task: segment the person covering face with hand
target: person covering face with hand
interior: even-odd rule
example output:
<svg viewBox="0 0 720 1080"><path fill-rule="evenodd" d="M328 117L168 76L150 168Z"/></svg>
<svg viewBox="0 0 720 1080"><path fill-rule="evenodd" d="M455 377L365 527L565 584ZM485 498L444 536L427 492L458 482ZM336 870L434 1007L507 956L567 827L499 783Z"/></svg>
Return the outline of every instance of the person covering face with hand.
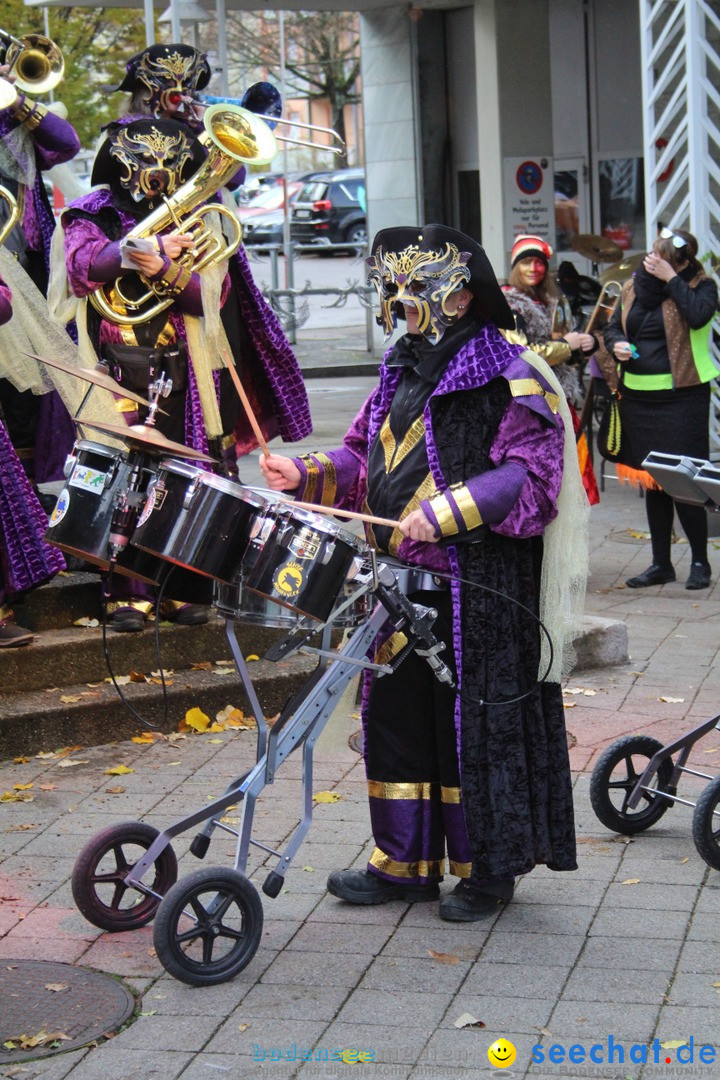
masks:
<svg viewBox="0 0 720 1080"><path fill-rule="evenodd" d="M380 300L380 322L388 340L400 320L407 329L385 355L378 386L352 424L341 448L290 459L273 454L260 460L267 486L324 505L364 511L399 523L367 526L367 538L380 557L408 570L407 593L411 601L439 611L433 631L447 646L441 656L456 673L458 691L438 683L426 661L411 651L391 675L366 676L363 711L365 760L375 848L366 870L334 871L327 880L330 893L354 904L436 900L448 856L450 872L461 880L439 905L442 919L465 921L479 920L513 897L515 878L540 862L562 871L576 867L571 793L563 710L556 664L549 680L540 684L541 649L537 613L550 622L560 607L541 584L542 561L547 557L546 582L560 583L561 545L587 514L567 410L559 385L544 361L501 336L514 322L483 249L464 233L435 224L382 230L375 238L367 268ZM386 664L405 647L400 635L387 633L375 642L375 658ZM582 544L569 544L574 553L576 585L582 577Z"/></svg>

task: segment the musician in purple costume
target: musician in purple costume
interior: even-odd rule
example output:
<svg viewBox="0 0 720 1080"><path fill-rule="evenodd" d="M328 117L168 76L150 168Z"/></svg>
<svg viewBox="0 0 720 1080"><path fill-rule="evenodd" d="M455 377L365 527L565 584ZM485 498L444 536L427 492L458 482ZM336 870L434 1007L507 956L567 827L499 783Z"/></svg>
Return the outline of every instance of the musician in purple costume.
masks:
<svg viewBox="0 0 720 1080"><path fill-rule="evenodd" d="M247 420L240 420L239 401L228 370L210 370L214 352L197 339L197 349L187 341L190 322L203 328L203 284L200 274L184 268L176 260L192 243L190 236L175 232L155 237L156 251L148 254L134 253L131 259L147 281L161 283L173 300L172 306L135 327L107 320L87 304L87 327L91 343L116 380L125 385L140 374L137 364L145 363L145 391L150 362L173 377L173 394L161 404L170 416L157 415L156 427L169 438L226 461L227 470L234 469L237 455L255 448L254 436L247 434ZM72 203L62 216L69 286L74 295L82 298L122 277L124 290L147 289L133 269L121 267L120 240L155 209L162 193L170 196L204 161L204 149L178 121L145 119L111 127L94 163L92 182L109 184ZM256 404L258 420L270 436L279 433L290 442L301 438L311 430L307 398L297 365L288 363L281 347L275 348L275 326L267 324L257 291L250 281L244 291L247 335L259 367L269 373L265 384L273 391ZM152 607L148 590L134 582L131 596L127 596L127 583L117 582L111 607L116 630L141 630ZM207 622L207 610L200 604L178 604L172 612L180 623ZM228 294L229 278L226 273L216 300L218 310ZM124 416L130 424L137 420L136 406L128 401ZM210 439L207 433L209 419L217 425ZM143 386L136 382L133 388L143 393Z"/></svg>
<svg viewBox="0 0 720 1080"><path fill-rule="evenodd" d="M14 102L0 112L0 181L25 205L22 220L11 236L19 260L41 292L47 293L51 237L55 228L55 219L43 181L43 173L56 165L70 161L80 150L79 138L70 123L19 92ZM16 444L34 448L34 477L37 485L62 479L65 459L73 443L75 435L73 424L56 391L36 397L29 392L20 393L4 380L0 385L0 398ZM0 66L0 75L12 82L15 78Z"/></svg>
<svg viewBox="0 0 720 1080"><path fill-rule="evenodd" d="M47 518L28 480L3 423L0 418L0 649L26 645L32 641L33 633L17 625L9 600L18 598L29 589L49 579L66 567L60 551L42 542L47 523ZM8 322L12 316L11 291L0 278L0 325Z"/></svg>
<svg viewBox="0 0 720 1080"><path fill-rule="evenodd" d="M274 454L260 461L270 487L295 492L297 498L399 520L399 527L372 525L367 536L375 550L418 568L411 579L409 599L439 610L434 632L447 646L442 658L458 673L458 693L437 682L425 660L411 652L392 675L366 678L364 701L364 748L375 849L366 870L334 871L327 880L330 893L355 905L438 899L446 855L460 883L440 903L441 918L457 921L479 920L512 898L515 878L543 862L556 871L576 869L571 786L560 682L539 682L541 574L545 530L556 517L564 470L570 470L580 515L585 504L570 431L571 457L563 452L570 417L559 419L560 387L543 361L503 338L498 329L513 327L513 318L482 248L464 234L440 225L388 229L376 235L368 265L381 302L380 321L389 337L398 316L407 320L407 332L385 356L378 387L356 418L339 450L289 460ZM379 644L377 659L386 663L404 646L397 634Z"/></svg>
<svg viewBox="0 0 720 1080"><path fill-rule="evenodd" d="M267 441L279 435L286 441L296 441L312 431L304 384L297 360L277 318L255 283L245 249L241 246L229 262L231 286L221 313L222 322L245 391ZM117 123L127 124L146 116L175 120L186 125L194 135L202 134L204 108L197 103L198 94L208 86L212 72L205 54L185 43L153 44L133 57L126 64L126 74L119 86L107 88L111 91L124 91L130 94L128 109ZM267 117L279 117L281 110L280 94L269 82L258 82L249 87L240 102L243 107ZM234 451L241 457L258 447L257 440L244 412L239 410L234 433ZM232 191L244 182L246 170L243 164L225 186Z"/></svg>

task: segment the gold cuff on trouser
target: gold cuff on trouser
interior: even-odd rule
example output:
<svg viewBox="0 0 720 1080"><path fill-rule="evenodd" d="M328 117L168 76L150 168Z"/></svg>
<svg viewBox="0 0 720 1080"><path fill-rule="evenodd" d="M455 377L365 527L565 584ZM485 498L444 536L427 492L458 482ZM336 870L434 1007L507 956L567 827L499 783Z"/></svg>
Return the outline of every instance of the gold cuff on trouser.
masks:
<svg viewBox="0 0 720 1080"><path fill-rule="evenodd" d="M140 612L147 617L154 609L154 603L150 601L131 598L111 601L107 602L107 613L110 615L121 609L132 609Z"/></svg>

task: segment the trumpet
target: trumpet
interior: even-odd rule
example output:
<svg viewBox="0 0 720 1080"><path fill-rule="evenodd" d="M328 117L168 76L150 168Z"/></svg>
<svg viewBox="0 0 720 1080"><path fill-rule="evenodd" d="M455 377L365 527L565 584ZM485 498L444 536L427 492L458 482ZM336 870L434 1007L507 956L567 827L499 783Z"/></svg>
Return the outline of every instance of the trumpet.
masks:
<svg viewBox="0 0 720 1080"><path fill-rule="evenodd" d="M9 217L0 228L0 248L12 230L19 216L19 208L16 199L8 189L0 185L0 199L4 200L7 204L9 212Z"/></svg>
<svg viewBox="0 0 720 1080"><path fill-rule="evenodd" d="M207 109L203 118L205 130L198 138L208 151L206 159L199 169L168 198L125 236L126 240L157 236L173 226L179 231L193 235L194 247L178 258L177 262L189 271L198 271L229 258L240 246L243 230L235 213L220 203L203 204L230 180L241 164L267 165L277 155L277 143L270 128L253 113L239 107L219 104ZM163 282L149 282L139 274L148 291L138 297L130 297L123 290L123 277L88 294L91 304L108 321L118 325L137 325L148 321L174 303ZM232 237L227 243L210 229L204 219L211 212L226 217L232 230Z"/></svg>
<svg viewBox="0 0 720 1080"><path fill-rule="evenodd" d="M35 94L44 93L54 89L64 76L64 60L61 50L50 38L37 34L29 34L19 38L0 28L0 39L9 42L6 51L5 60L10 72L14 72L16 76L14 85L18 90Z"/></svg>
<svg viewBox="0 0 720 1080"><path fill-rule="evenodd" d="M601 313L605 316L602 325L605 326L612 316L619 297L621 293L621 286L619 282L613 280L609 280L604 283L593 310L589 317L584 333L592 333Z"/></svg>

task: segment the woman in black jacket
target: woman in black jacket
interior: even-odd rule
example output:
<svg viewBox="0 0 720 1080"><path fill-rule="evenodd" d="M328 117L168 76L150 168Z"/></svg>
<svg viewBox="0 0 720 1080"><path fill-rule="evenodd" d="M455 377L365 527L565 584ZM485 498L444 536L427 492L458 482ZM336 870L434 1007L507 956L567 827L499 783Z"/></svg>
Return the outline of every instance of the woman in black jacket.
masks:
<svg viewBox="0 0 720 1080"><path fill-rule="evenodd" d="M690 545L692 562L686 588L694 590L710 586L711 570L707 556L707 515L704 507L674 502L642 469L642 463L651 451L708 459L709 451L710 382L719 374L710 354L710 323L717 309L718 295L714 281L706 276L697 258L697 238L683 230L664 229L632 279L625 283L620 300L604 333L606 347L621 366L622 463L617 467L619 479L646 486L646 509L652 545L652 565L625 583L631 588L642 588L676 580L671 560L672 525L675 508Z"/></svg>

